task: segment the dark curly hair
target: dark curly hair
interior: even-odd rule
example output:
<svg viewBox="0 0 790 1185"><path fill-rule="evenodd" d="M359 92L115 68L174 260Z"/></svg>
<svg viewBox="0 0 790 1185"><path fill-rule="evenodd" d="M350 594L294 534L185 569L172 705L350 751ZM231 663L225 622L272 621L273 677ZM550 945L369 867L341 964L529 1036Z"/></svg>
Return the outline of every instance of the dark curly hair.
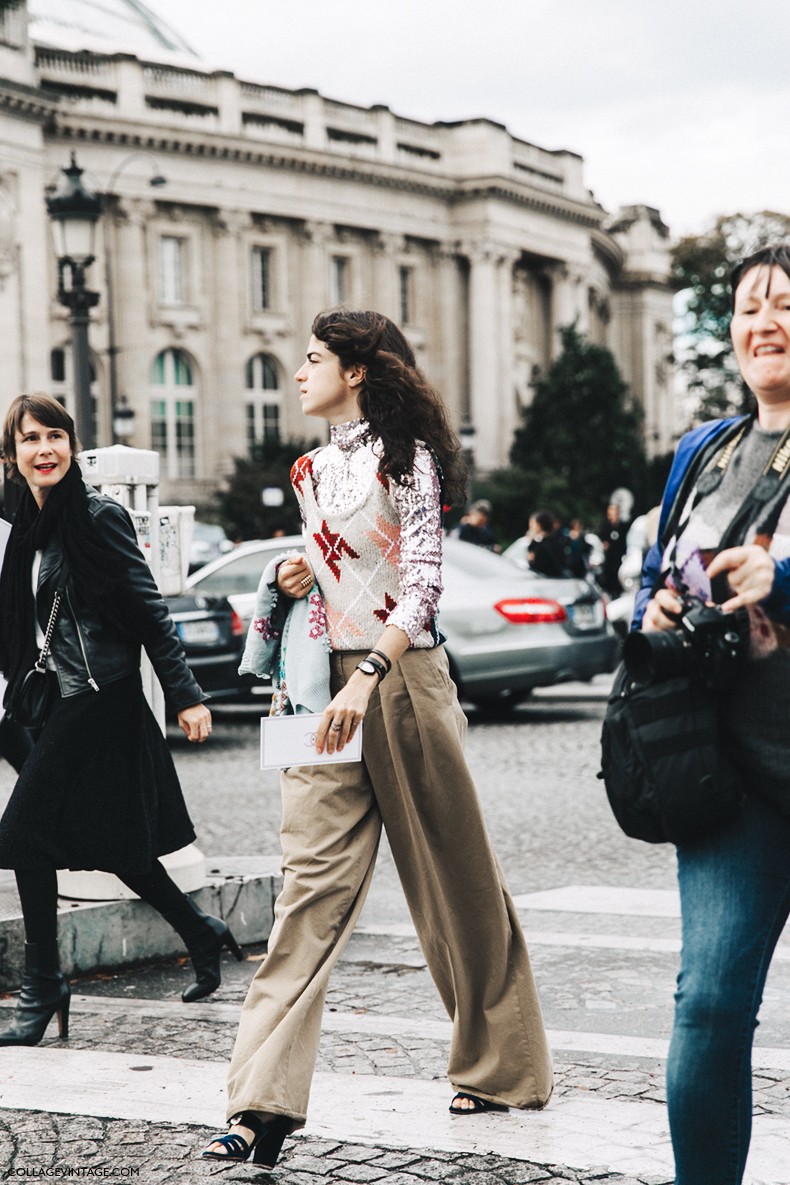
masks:
<svg viewBox="0 0 790 1185"><path fill-rule="evenodd" d="M376 312L339 309L320 313L312 324L312 334L338 357L343 370L358 364L365 366L365 377L359 393L360 410L370 426L371 434L381 440L383 449L380 471L402 485L408 483L413 469L416 445L419 441L430 450L439 468L444 500L450 504L461 504L465 499L466 469L459 441L451 427L441 397L417 367L414 351L397 325L384 315Z"/></svg>

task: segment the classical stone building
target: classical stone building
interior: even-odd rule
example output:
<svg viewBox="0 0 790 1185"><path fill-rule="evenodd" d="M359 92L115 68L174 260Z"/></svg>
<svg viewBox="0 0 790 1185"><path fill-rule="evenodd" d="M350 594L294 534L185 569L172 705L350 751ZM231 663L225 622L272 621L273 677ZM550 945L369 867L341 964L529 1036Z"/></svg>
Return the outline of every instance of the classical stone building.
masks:
<svg viewBox="0 0 790 1185"><path fill-rule="evenodd" d="M668 283L668 231L656 210L638 205L608 216L585 187L581 157L570 151L549 151L516 138L488 119L428 124L402 118L385 107L363 108L325 98L312 89L287 90L206 68L185 43L134 0L30 0L0 13L0 356L4 406L19 389L47 389L72 402L69 320L55 298L57 280L43 197L73 153L104 205L99 245L89 282L101 295L90 330L99 444L111 442L111 407L124 397L135 412L133 444L161 450L164 499L204 502L232 461L268 432L306 434L291 376L300 364L314 312L337 302L379 308L402 323L430 377L442 391L482 470L505 463L520 409L558 348L558 327L572 322L613 351L634 395L645 407L646 440L651 453L669 449L676 427L671 382L671 293Z"/></svg>

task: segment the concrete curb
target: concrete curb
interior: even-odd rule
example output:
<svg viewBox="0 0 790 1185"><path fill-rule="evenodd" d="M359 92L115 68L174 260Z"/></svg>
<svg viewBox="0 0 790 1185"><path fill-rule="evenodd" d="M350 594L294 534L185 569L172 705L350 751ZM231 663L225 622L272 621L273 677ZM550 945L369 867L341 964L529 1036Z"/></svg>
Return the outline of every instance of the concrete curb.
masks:
<svg viewBox="0 0 790 1185"><path fill-rule="evenodd" d="M58 914L60 955L63 972L68 976L103 970L114 970L147 960L171 957L185 953L181 939L154 909L138 899L97 902L84 902L60 897ZM273 905L282 884L278 859L271 857L216 857L206 859L207 881L202 887L189 895L201 909L227 921L237 941L242 945L263 942L268 938L273 922ZM5 908L0 909L0 991L13 991L20 986L23 967L24 931L16 894L9 887L1 894Z"/></svg>

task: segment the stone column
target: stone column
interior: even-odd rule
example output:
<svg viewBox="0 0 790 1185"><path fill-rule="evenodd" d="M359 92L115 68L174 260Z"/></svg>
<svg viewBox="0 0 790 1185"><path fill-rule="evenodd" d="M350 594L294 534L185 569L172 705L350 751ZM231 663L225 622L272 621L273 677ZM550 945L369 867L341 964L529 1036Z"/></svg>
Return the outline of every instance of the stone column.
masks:
<svg viewBox="0 0 790 1185"><path fill-rule="evenodd" d="M552 357L556 358L560 351L559 329L574 324L580 333L585 333L589 325L589 319L586 292L586 277L579 268L564 264L558 264L550 269L552 280L552 298L551 305L552 327Z"/></svg>
<svg viewBox="0 0 790 1185"><path fill-rule="evenodd" d="M464 244L462 251L470 261L469 298L469 349L470 417L476 433L475 460L477 467L484 471L497 467L506 461L512 430L513 417L505 414L505 405L513 400L512 268L514 260L514 253L486 239Z"/></svg>
<svg viewBox="0 0 790 1185"><path fill-rule="evenodd" d="M521 253L515 250L501 250L498 256L499 306L499 329L500 371L498 407L499 411L499 447L498 466L506 464L514 433L518 425L519 411L516 393L516 352L514 314L513 273L514 266Z"/></svg>
<svg viewBox="0 0 790 1185"><path fill-rule="evenodd" d="M12 196L11 185L15 179L0 177L0 316L4 328L0 341L0 365L7 394L3 400L6 405L15 394L27 389L26 343L22 297L21 272L19 266L19 248L15 202ZM46 300L42 298L40 305L46 307ZM45 341L45 337L41 335L38 340Z"/></svg>
<svg viewBox="0 0 790 1185"><path fill-rule="evenodd" d="M329 305L329 279L328 248L335 238L333 224L308 220L304 225L304 235L301 253L301 318L306 332L317 313Z"/></svg>
<svg viewBox="0 0 790 1185"><path fill-rule="evenodd" d="M405 240L402 235L380 232L374 244L374 295L373 306L399 324L400 320L399 283L399 257L405 252Z"/></svg>
<svg viewBox="0 0 790 1185"><path fill-rule="evenodd" d="M152 316L157 304L158 277L155 268L153 274L149 271L149 250L147 227L156 214L156 203L143 199L124 199L118 206L118 217L109 223L106 250L111 253L112 303L116 357L118 395L125 394L135 415L134 434L130 443L137 447L150 448L150 367L157 350L152 332Z"/></svg>
<svg viewBox="0 0 790 1185"><path fill-rule="evenodd" d="M206 338L214 354L207 361L202 378L198 411L198 442L204 463L200 470L204 475L230 471L230 457L246 454L244 365L254 349L249 340L244 341L244 325L248 315L250 282L249 248L245 236L252 226L248 212L219 210L211 222L212 245L211 278L207 287L215 299L212 310L213 332Z"/></svg>
<svg viewBox="0 0 790 1185"><path fill-rule="evenodd" d="M463 347L468 339L468 317L457 243L445 242L437 245L432 251L431 298L428 309L428 338L430 345L431 381L436 383L450 411L454 425L458 429L467 415L471 420L469 368L468 351Z"/></svg>

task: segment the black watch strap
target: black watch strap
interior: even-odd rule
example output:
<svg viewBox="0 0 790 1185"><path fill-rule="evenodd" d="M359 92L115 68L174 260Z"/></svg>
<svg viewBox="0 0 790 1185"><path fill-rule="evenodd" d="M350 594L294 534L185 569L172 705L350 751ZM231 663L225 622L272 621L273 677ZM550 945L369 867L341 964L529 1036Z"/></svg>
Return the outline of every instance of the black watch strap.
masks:
<svg viewBox="0 0 790 1185"><path fill-rule="evenodd" d="M369 676L375 673L378 677L380 683L388 672L383 663L376 658L369 657L362 660L357 665L356 669L360 670L364 674Z"/></svg>

